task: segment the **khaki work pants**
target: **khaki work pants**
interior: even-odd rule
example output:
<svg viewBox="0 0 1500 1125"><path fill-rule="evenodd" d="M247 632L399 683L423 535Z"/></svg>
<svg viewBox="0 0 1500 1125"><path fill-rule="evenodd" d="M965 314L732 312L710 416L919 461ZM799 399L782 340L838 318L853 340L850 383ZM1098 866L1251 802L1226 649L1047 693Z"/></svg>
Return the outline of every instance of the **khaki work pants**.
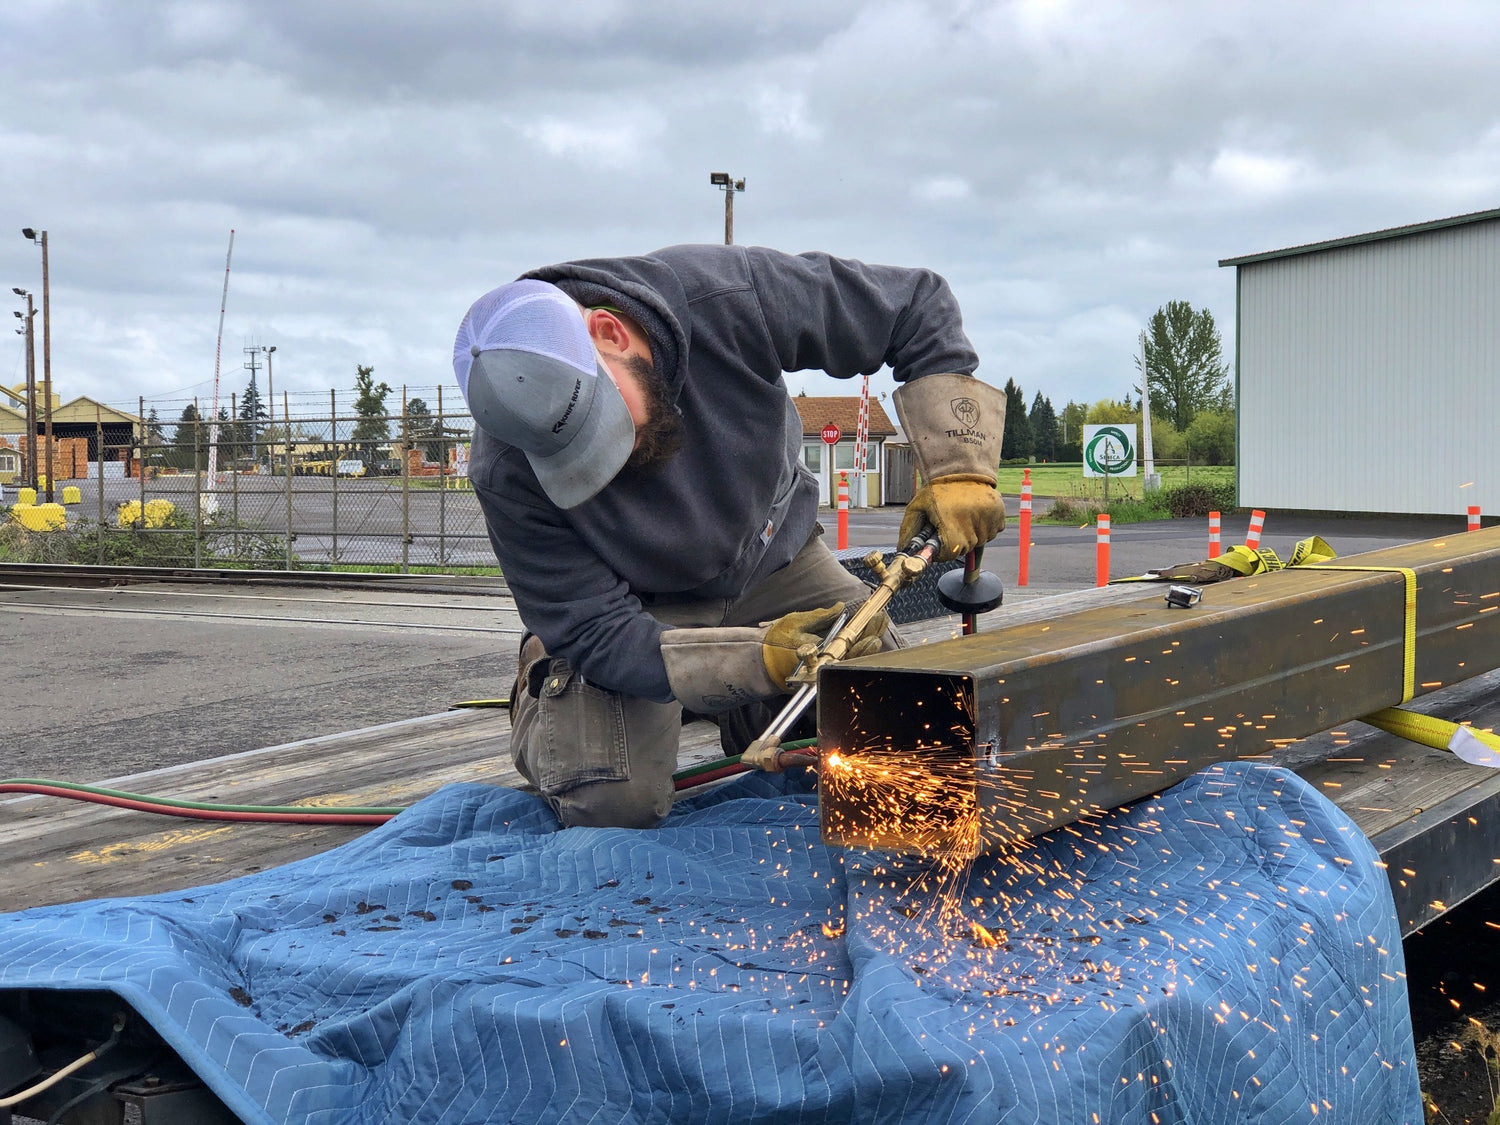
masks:
<svg viewBox="0 0 1500 1125"><path fill-rule="evenodd" d="M512 702L512 746L516 767L546 799L565 826L655 827L672 806L683 710L678 702L659 703L604 690L584 681L563 659L548 656L537 637L525 640ZM791 612L864 600L870 588L844 568L815 533L792 562L738 598L658 603L647 608L664 624L680 627L730 627L759 625ZM724 739L738 752L765 728L785 700L778 698L718 716ZM899 643L889 631L885 647Z"/></svg>

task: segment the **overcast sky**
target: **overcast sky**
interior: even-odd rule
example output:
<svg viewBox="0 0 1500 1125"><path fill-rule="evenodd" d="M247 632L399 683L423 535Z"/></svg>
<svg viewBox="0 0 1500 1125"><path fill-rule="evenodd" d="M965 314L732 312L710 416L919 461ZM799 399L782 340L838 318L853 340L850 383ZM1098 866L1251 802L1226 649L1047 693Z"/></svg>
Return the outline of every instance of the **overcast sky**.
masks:
<svg viewBox="0 0 1500 1125"><path fill-rule="evenodd" d="M352 387L356 363L431 403L456 401L449 354L457 322L474 297L528 268L553 261L723 239L723 195L707 181L718 170L748 181L735 203L735 241L936 268L955 286L986 379L1065 402L1124 396L1132 385L1135 336L1157 306L1176 298L1211 309L1233 357L1234 277L1217 259L1500 206L1500 7L1491 2L1172 2L759 0L735 5L681 0L297 0L8 0L0 23L0 283L40 289L40 252L19 234L24 225L50 231L53 380L64 400L83 394L132 408L140 394L171 420L189 398L213 396L216 333L230 228L235 232L222 361L222 397L246 387L245 345L275 345L275 389L310 407ZM0 339L0 381L24 380L23 341ZM858 393L856 384L797 374L788 383L811 393Z"/></svg>

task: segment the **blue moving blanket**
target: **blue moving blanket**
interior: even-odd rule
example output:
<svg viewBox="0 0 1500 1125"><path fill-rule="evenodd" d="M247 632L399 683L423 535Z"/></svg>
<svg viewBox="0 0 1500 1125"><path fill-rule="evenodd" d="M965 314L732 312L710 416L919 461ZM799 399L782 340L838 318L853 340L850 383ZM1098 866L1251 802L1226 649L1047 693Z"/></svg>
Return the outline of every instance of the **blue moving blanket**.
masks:
<svg viewBox="0 0 1500 1125"><path fill-rule="evenodd" d="M481 785L450 786L349 845L293 865L194 891L30 910L0 917L0 988L108 989L126 999L245 1122L1059 1122L1348 1122L1422 1121L1400 941L1386 876L1368 842L1337 808L1284 769L1240 762L1202 772L1158 798L1036 839L1015 857L983 859L939 894L943 873L921 864L822 846L815 799L796 779L753 775L679 806L659 831L562 829L536 797Z"/></svg>

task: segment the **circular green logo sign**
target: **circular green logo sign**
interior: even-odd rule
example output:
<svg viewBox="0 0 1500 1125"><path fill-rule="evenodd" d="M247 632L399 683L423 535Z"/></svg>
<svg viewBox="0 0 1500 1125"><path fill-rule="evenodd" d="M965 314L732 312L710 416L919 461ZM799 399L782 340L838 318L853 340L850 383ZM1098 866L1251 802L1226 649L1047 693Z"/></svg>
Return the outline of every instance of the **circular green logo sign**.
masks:
<svg viewBox="0 0 1500 1125"><path fill-rule="evenodd" d="M1085 462L1092 472L1102 475L1122 475L1132 468L1134 459L1131 438L1124 430L1116 426L1103 426L1097 430L1088 443L1084 451Z"/></svg>

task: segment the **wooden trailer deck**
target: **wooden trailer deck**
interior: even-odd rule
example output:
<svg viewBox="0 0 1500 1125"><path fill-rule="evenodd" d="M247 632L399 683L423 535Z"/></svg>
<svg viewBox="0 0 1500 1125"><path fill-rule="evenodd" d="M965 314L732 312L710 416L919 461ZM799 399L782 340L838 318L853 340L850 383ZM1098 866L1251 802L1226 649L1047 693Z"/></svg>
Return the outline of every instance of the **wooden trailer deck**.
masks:
<svg viewBox="0 0 1500 1125"><path fill-rule="evenodd" d="M1500 771L1467 765L1447 752L1427 749L1356 722L1288 747L1277 755L1337 803L1374 842L1389 870L1403 933L1410 933L1491 884L1500 873ZM158 893L229 879L333 848L368 829L274 824L230 824L178 819L29 795L0 800L0 907L9 910L102 897ZM523 786L510 761L508 718L504 709L457 710L112 779L110 787L181 799L258 804L404 805L456 781ZM1085 607L1162 596L1161 587L1142 584L1020 600L985 616L980 629L987 631ZM1492 672L1417 700L1412 708L1481 726L1500 725L1500 672ZM685 727L680 762L685 766L719 758L716 727L696 722ZM902 627L909 645L955 636L958 621L949 617Z"/></svg>

